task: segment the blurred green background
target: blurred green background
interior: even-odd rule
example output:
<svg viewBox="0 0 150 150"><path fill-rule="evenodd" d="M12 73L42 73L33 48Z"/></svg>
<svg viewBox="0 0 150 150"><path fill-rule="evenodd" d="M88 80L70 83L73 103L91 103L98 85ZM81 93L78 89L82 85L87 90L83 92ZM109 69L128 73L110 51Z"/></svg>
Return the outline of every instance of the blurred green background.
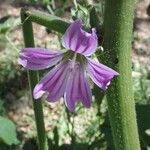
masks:
<svg viewBox="0 0 150 150"><path fill-rule="evenodd" d="M29 97L29 90L26 71L22 67L18 65L17 61L20 49L24 47L21 27L22 25L19 17L21 8L26 6L32 9L37 9L50 14L56 15L66 20L71 20L71 13L74 6L72 1L68 0L16 0L10 1L6 1L0 2L0 150L37 150L36 137L36 129L34 121L34 116L32 108L32 102ZM105 97L98 100L96 100L93 95L93 106L89 109L82 108L82 105L78 104L75 113L68 112L65 107L62 99L56 103L49 103L44 100L44 113L46 130L48 138L49 146L53 149L70 150L68 149L89 150L113 150L114 148L112 140L111 131L107 111L107 102ZM139 128L140 139L142 150L150 150L150 4L149 0L139 0L136 6L133 32L132 51L132 64L133 87L136 105L138 126ZM60 41L61 35L52 31L47 30L46 28L33 23L36 46L57 49L61 49ZM91 4L94 6L102 22L103 22L104 0L80 0L79 3L84 7L86 3ZM41 77L44 72L41 72Z"/></svg>

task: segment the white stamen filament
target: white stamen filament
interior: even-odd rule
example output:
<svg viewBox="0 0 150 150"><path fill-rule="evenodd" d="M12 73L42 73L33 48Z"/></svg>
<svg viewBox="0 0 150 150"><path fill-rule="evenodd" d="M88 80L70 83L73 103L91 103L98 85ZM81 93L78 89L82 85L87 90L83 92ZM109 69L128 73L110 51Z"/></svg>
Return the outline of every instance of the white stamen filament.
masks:
<svg viewBox="0 0 150 150"><path fill-rule="evenodd" d="M73 56L73 58L71 62L71 68L73 69L75 65L77 56L77 54L76 52Z"/></svg>

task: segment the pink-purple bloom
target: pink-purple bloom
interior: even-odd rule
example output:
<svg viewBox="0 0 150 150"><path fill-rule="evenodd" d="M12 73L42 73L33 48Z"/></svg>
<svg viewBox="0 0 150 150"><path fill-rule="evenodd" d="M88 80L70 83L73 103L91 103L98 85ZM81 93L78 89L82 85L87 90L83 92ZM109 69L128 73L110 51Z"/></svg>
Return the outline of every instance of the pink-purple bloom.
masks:
<svg viewBox="0 0 150 150"><path fill-rule="evenodd" d="M119 75L116 71L90 58L90 57L96 50L98 43L96 32L94 28L92 29L92 33L88 33L82 29L82 23L80 20L76 20L69 26L62 38L62 45L68 50L64 52L60 51L56 51L42 48L23 48L20 53L19 64L28 69L35 70L40 70L48 68L54 66L41 80L35 87L33 91L33 95L34 99L39 99L46 91L48 94L48 101L53 102L57 101L62 97L64 97L65 104L70 111L75 111L75 105L77 101L81 101L84 106L88 108L91 106L92 94L88 80L89 76L97 86L104 90L106 90L111 81L113 77Z"/></svg>

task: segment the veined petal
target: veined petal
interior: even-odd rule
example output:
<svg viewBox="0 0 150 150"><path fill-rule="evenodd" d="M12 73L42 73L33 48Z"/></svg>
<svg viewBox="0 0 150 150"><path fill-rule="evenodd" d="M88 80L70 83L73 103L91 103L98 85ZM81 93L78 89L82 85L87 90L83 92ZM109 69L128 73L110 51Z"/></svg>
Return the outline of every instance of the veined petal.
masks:
<svg viewBox="0 0 150 150"><path fill-rule="evenodd" d="M68 71L67 62L62 62L64 63L60 63L49 72L46 76L42 78L40 82L35 86L33 93L34 98L36 99L40 98L43 94L43 93L48 92L49 96L48 94L48 100L52 102L54 102L60 99L64 94L66 87L66 83L69 71L68 73Z"/></svg>
<svg viewBox="0 0 150 150"><path fill-rule="evenodd" d="M78 31L82 26L82 24L80 20L77 20L73 22L67 29L63 37L62 38L62 44L66 49L70 49L71 43L71 39L72 41L73 35L76 33L74 32L78 32Z"/></svg>
<svg viewBox="0 0 150 150"><path fill-rule="evenodd" d="M87 56L89 56L94 53L97 47L98 41L96 33L96 31L93 27L92 32L93 33L89 33L83 30L82 27L82 22L79 20L74 21L70 26L69 26L64 35L62 39L62 43L65 48L84 55Z"/></svg>
<svg viewBox="0 0 150 150"><path fill-rule="evenodd" d="M64 98L65 99L65 103L69 110L73 112L75 109L75 104L77 101L81 101L85 107L89 108L91 104L92 94L89 86L87 82L83 68L80 67L78 63L76 63L74 68L72 70L67 81L66 90Z"/></svg>
<svg viewBox="0 0 150 150"><path fill-rule="evenodd" d="M55 51L42 48L25 48L20 52L20 56L18 61L20 65L21 64L24 67L28 69L35 70L39 70L44 69L50 67L54 65L61 60L63 56L62 52Z"/></svg>
<svg viewBox="0 0 150 150"><path fill-rule="evenodd" d="M85 70L84 71L81 67L80 70L80 76L79 80L80 88L81 91L80 92L79 97L81 97L81 101L85 107L89 108L91 106L92 94L89 84L88 84L86 75Z"/></svg>
<svg viewBox="0 0 150 150"><path fill-rule="evenodd" d="M108 85L110 84L110 82L114 76L118 76L120 74L118 73L112 69L108 67L93 60L88 58L87 61L88 59L87 66L87 70L91 78L95 84L104 90L106 90Z"/></svg>

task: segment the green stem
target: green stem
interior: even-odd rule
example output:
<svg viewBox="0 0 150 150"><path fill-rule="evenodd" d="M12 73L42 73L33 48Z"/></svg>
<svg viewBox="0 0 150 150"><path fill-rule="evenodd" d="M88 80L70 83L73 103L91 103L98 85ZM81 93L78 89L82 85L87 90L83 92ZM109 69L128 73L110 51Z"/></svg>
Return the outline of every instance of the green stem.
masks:
<svg viewBox="0 0 150 150"><path fill-rule="evenodd" d="M37 23L46 27L51 30L52 30L56 31L60 33L64 33L65 32L69 25L69 23L65 21L60 18L53 15L48 14L35 10L31 10L25 9L24 12L29 20L33 22Z"/></svg>
<svg viewBox="0 0 150 150"><path fill-rule="evenodd" d="M39 150L48 150L47 141L45 132L44 119L43 114L42 101L40 100L34 100L32 95L34 112L35 116L36 125L37 129L38 141ZM34 41L32 25L31 21L28 19L26 18L29 16L26 16L25 11L23 8L21 11L21 16L23 32L24 39L25 45L25 47L34 47ZM31 94L33 90L38 81L38 72L28 70L28 78L31 92Z"/></svg>
<svg viewBox="0 0 150 150"><path fill-rule="evenodd" d="M73 0L74 6L76 10L77 8L78 4L77 6L77 1L75 0Z"/></svg>
<svg viewBox="0 0 150 150"><path fill-rule="evenodd" d="M137 126L136 119L135 104L133 94L132 86L131 67L131 46L132 36L133 20L134 8L135 4L134 0L106 0L105 6L104 25L104 49L106 52L106 63L111 67L118 70L120 76L115 79L112 83L108 90L107 95L108 104L110 121L116 150L140 150L140 147Z"/></svg>

